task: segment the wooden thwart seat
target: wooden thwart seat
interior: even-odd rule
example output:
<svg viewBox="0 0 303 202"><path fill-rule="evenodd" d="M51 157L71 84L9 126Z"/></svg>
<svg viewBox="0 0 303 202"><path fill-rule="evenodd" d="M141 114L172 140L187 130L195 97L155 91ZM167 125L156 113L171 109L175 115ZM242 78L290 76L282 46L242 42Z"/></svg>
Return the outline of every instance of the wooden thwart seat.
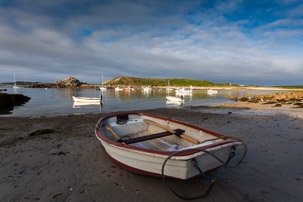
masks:
<svg viewBox="0 0 303 202"><path fill-rule="evenodd" d="M117 140L117 142L124 142L126 144L131 144L139 142L141 142L149 140L163 137L172 135L176 135L178 136L184 133L185 131L181 129L176 129L175 128L174 133L173 133L166 131L168 132L164 132L153 134L140 137L133 138L124 140L122 139Z"/></svg>
<svg viewBox="0 0 303 202"><path fill-rule="evenodd" d="M181 138L185 139L190 142L194 144L199 144L199 141L193 139L183 134L185 131L181 129L177 129L173 130L150 120L144 119L144 122L148 124L152 124L153 125L161 128L165 130L166 130L166 132L156 133L158 134L153 134L145 136L134 138L126 140L121 139L113 130L111 126L108 124L104 124L105 129L109 131L110 131L117 141L118 142L125 144L130 144L138 142L140 142L153 139L171 135L175 135Z"/></svg>

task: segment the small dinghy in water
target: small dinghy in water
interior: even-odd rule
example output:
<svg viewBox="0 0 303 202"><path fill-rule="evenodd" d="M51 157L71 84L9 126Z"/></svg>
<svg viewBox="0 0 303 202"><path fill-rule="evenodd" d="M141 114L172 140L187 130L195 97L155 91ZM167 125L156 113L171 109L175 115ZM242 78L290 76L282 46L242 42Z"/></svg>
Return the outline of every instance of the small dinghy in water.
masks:
<svg viewBox="0 0 303 202"><path fill-rule="evenodd" d="M193 164L193 160L200 165L200 169L205 172L222 166L230 159L230 155L236 146L242 144L242 141L236 138L227 137L209 130L178 121L141 113L124 113L107 116L102 118L97 122L95 133L107 153L112 160L121 167L129 171L141 174L170 177L182 179L188 179L200 174Z"/></svg>
<svg viewBox="0 0 303 202"><path fill-rule="evenodd" d="M77 97L73 96L72 99L73 97L74 102L83 103L93 103L100 104L100 103L102 99L101 97L97 98L93 97Z"/></svg>
<svg viewBox="0 0 303 202"><path fill-rule="evenodd" d="M185 102L185 98L184 100L183 96L181 97L167 96L166 95L166 100L170 102L184 103Z"/></svg>

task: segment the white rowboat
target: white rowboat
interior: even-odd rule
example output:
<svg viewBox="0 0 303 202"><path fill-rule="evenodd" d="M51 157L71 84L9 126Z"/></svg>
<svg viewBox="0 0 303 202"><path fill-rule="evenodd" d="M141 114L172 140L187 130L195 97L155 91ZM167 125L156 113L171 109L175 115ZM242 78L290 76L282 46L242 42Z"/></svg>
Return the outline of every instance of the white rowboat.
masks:
<svg viewBox="0 0 303 202"><path fill-rule="evenodd" d="M191 93L194 91L191 89L180 88L182 89L177 89L175 90L177 94L178 93Z"/></svg>
<svg viewBox="0 0 303 202"><path fill-rule="evenodd" d="M73 97L74 102L78 102L89 103L100 103L101 101L101 97L97 98L93 97L77 97L73 96L72 99Z"/></svg>
<svg viewBox="0 0 303 202"><path fill-rule="evenodd" d="M153 89L150 87L142 87L142 90L145 91L151 91Z"/></svg>
<svg viewBox="0 0 303 202"><path fill-rule="evenodd" d="M166 100L172 102L179 102L184 103L185 101L183 98L179 97L170 96L166 96Z"/></svg>
<svg viewBox="0 0 303 202"><path fill-rule="evenodd" d="M211 152L225 163L228 159L230 154L234 147L243 142L230 138L226 138L222 135L202 128L178 121L140 113L124 113L122 114L115 114L101 118L97 123L95 133L111 160L126 170L141 174L170 177L182 179L188 179L200 174L192 163L193 158L199 164L204 172L220 167L223 164L207 153ZM171 155L178 151L182 151L181 153L171 157ZM161 169L165 161L165 168L163 173Z"/></svg>
<svg viewBox="0 0 303 202"><path fill-rule="evenodd" d="M123 91L123 89L119 87L117 87L116 86L115 91Z"/></svg>
<svg viewBox="0 0 303 202"><path fill-rule="evenodd" d="M208 91L207 89L207 94L217 94L219 92L216 90L209 89Z"/></svg>

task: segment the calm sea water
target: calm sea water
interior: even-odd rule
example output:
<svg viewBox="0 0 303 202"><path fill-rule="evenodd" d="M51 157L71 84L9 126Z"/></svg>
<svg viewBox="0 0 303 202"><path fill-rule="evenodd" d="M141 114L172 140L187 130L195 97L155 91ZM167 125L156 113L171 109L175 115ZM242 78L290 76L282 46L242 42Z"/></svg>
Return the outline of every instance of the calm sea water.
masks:
<svg viewBox="0 0 303 202"><path fill-rule="evenodd" d="M225 97L230 96L244 96L248 94L253 95L263 93L271 93L273 92L235 91L219 91L218 94L209 95L205 90L194 90L192 94L185 95L185 104L183 105L168 103L166 101L166 95L174 96L176 95L175 91L158 90L154 90L146 92L140 89L132 91L117 91L111 90L99 91L92 89L56 89L48 88L50 89L38 88L24 88L14 89L11 87L1 87L7 89L7 93L11 94L14 93L19 93L31 97L31 100L22 106L13 107L15 108L10 114L0 115L1 116L39 116L46 115L48 116L70 114L90 113L107 112L114 112L135 110L148 109L163 108L167 107L172 108L177 108L191 106L198 106L203 105L207 106L233 102L229 99ZM94 97L98 97L102 94L103 98L102 105L75 105L71 96Z"/></svg>

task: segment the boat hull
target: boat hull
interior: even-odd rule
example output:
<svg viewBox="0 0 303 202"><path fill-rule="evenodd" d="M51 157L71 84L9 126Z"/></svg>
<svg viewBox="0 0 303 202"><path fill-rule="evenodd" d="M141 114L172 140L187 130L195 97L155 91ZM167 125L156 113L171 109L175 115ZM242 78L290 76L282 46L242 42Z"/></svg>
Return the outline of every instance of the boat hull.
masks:
<svg viewBox="0 0 303 202"><path fill-rule="evenodd" d="M129 171L141 174L157 176L162 176L162 167L165 160L175 152L161 151L157 151L144 148L140 148L130 145L123 144L112 140L110 140L103 136L100 131L100 127L102 127L102 122L107 118L99 120L96 126L96 136L100 141L106 152L114 162L123 168ZM163 176L168 177L182 179L188 179L198 175L199 173L194 166L192 162L192 158L196 160L203 171L206 172L222 166L222 163L220 162L212 156L200 150L205 150L215 155L224 162L226 162L233 147L241 143L234 140L223 140L219 142L208 144L195 145L187 148L192 150L196 148L196 151L188 151L185 149L179 154L170 158L165 165ZM187 124L187 127L193 127L196 129L203 129ZM220 136L220 134L213 132L215 135ZM143 116L151 116L145 114ZM210 132L205 129L202 130L206 131ZM151 117L155 119L155 116Z"/></svg>
<svg viewBox="0 0 303 202"><path fill-rule="evenodd" d="M101 102L101 98L96 98L82 97L74 97L73 95L73 98L74 102L85 103L95 103L97 104Z"/></svg>
<svg viewBox="0 0 303 202"><path fill-rule="evenodd" d="M117 88L116 86L115 91L123 91L123 89L118 87Z"/></svg>
<svg viewBox="0 0 303 202"><path fill-rule="evenodd" d="M207 90L207 94L218 94L218 91L216 90Z"/></svg>
<svg viewBox="0 0 303 202"><path fill-rule="evenodd" d="M150 153L144 152L140 152L120 147L116 147L112 145L104 143L101 139L101 143L105 150L112 160L121 167L127 170L135 173L148 175L155 176L162 176L162 166L168 155L158 155ZM199 173L193 165L191 161L194 157L199 164L200 168L205 172L223 166L220 162L213 157L205 153L201 152L199 154L193 155L181 158L174 158L168 161L165 166L164 173L165 177L169 177L181 179L188 179L193 177L199 175ZM215 149L217 150L212 153L225 162L228 158L233 144L228 144Z"/></svg>
<svg viewBox="0 0 303 202"><path fill-rule="evenodd" d="M174 102L179 102L183 103L186 101L184 99L176 97L168 96L166 96L167 101Z"/></svg>

